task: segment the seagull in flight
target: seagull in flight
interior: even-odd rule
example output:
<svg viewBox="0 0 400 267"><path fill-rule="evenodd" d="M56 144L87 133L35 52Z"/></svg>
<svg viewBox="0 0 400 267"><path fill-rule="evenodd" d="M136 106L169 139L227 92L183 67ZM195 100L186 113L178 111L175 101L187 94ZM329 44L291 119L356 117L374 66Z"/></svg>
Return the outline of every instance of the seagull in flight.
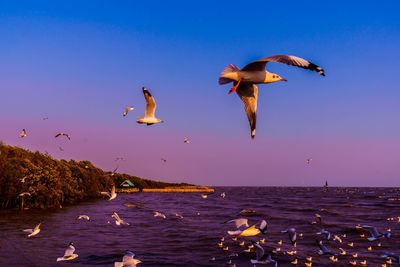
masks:
<svg viewBox="0 0 400 267"><path fill-rule="evenodd" d="M160 119L155 117L156 103L154 98L151 94L147 89L148 88L143 87L142 89L146 103L145 115L143 118L139 118L135 121L140 124L145 124L150 125L159 123L164 122Z"/></svg>
<svg viewBox="0 0 400 267"><path fill-rule="evenodd" d="M127 250L125 253L125 254L122 259L122 262L114 262L114 267L136 267L138 263L139 264L143 262L138 259L135 259L135 254L131 251Z"/></svg>
<svg viewBox="0 0 400 267"><path fill-rule="evenodd" d="M41 223L40 223L36 225L34 229L26 229L22 231L29 233L28 237L32 237L35 236L40 233L41 229L40 230Z"/></svg>
<svg viewBox="0 0 400 267"><path fill-rule="evenodd" d="M276 264L273 266L277 267L278 265L277 261L272 259L271 255L270 254L266 255L264 249L257 243L253 241L252 243L254 246L255 247L256 259L252 259L249 261L253 264L267 264L272 263Z"/></svg>
<svg viewBox="0 0 400 267"><path fill-rule="evenodd" d="M319 242L318 240L316 241L319 248L318 254L320 255L324 255L337 256L337 255L338 254L334 253L324 245L323 244L321 240Z"/></svg>
<svg viewBox="0 0 400 267"><path fill-rule="evenodd" d="M289 55L277 55L275 56L266 57L247 64L244 68L240 69L236 66L232 64L228 65L221 73L219 79L219 84L225 84L233 82L234 85L229 92L230 93L236 92L244 104L245 110L249 121L251 132L251 138L255 138L256 128L256 117L258 94L258 89L257 84L265 84L283 81L288 81L279 75L265 70L268 62L276 62L298 67L318 72L321 76L325 76L324 70L320 67L300 57Z"/></svg>
<svg viewBox="0 0 400 267"><path fill-rule="evenodd" d="M110 201L116 198L117 196L115 185L114 184L110 192L100 192L101 194L109 197L108 201L109 200Z"/></svg>
<svg viewBox="0 0 400 267"><path fill-rule="evenodd" d="M114 176L119 167L118 164L117 166L113 171L109 173L111 175L109 176Z"/></svg>
<svg viewBox="0 0 400 267"><path fill-rule="evenodd" d="M123 117L126 117L127 116L129 112L134 110L134 107L130 106L128 106L126 107L125 108L123 113Z"/></svg>
<svg viewBox="0 0 400 267"><path fill-rule="evenodd" d="M130 225L130 224L121 219L119 215L115 212L114 211L111 217L113 217L115 220L115 224L119 226L120 225Z"/></svg>
<svg viewBox="0 0 400 267"><path fill-rule="evenodd" d="M331 235L330 232L324 229L320 230L322 231L315 233L318 235L322 235L326 240L330 240L331 239Z"/></svg>
<svg viewBox="0 0 400 267"><path fill-rule="evenodd" d="M186 144L189 144L190 142L189 138L187 137L185 137L183 142Z"/></svg>
<svg viewBox="0 0 400 267"><path fill-rule="evenodd" d="M371 235L371 237L366 238L370 241L374 241L383 237L385 237L387 239L391 238L391 233L392 232L388 231L384 233L379 232L376 227L366 225L362 225L361 228L362 228L369 231Z"/></svg>
<svg viewBox="0 0 400 267"><path fill-rule="evenodd" d="M310 158L307 158L309 159L306 159L306 164L308 164L308 165L312 163L310 162L314 159Z"/></svg>
<svg viewBox="0 0 400 267"><path fill-rule="evenodd" d="M75 250L74 244L71 241L65 251L64 256L62 257L57 258L57 262L61 261L65 261L72 260L78 257L78 254L74 254Z"/></svg>
<svg viewBox="0 0 400 267"><path fill-rule="evenodd" d="M168 161L164 158L160 158L160 160L164 162L164 163Z"/></svg>
<svg viewBox="0 0 400 267"><path fill-rule="evenodd" d="M267 231L267 221L263 220L256 224L250 226L248 223L248 219L244 218L239 218L237 219L232 220L225 222L228 223L234 223L237 229L236 231L228 231L227 233L231 236L247 236L245 237L255 236L259 234L265 234Z"/></svg>
<svg viewBox="0 0 400 267"><path fill-rule="evenodd" d="M19 135L20 138L23 138L27 136L27 131L24 129L22 129Z"/></svg>
<svg viewBox="0 0 400 267"><path fill-rule="evenodd" d="M61 136L65 136L68 140L71 140L70 135L62 132L58 133L55 135L55 138L57 138Z"/></svg>
<svg viewBox="0 0 400 267"><path fill-rule="evenodd" d="M288 229L287 229L283 231L280 232L283 233L287 233L289 236L290 242L291 240L292 245L295 245L296 244L297 236L296 229L294 228L290 228Z"/></svg>

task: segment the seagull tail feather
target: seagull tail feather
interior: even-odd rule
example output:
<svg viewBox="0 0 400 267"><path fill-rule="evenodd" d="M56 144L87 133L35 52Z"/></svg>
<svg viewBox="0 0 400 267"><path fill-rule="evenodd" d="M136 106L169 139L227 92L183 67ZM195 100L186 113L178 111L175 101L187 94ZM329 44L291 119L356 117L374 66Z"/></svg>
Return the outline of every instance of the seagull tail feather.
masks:
<svg viewBox="0 0 400 267"><path fill-rule="evenodd" d="M225 67L223 71L221 73L219 79L219 84L224 84L229 83L235 81L234 79L230 78L232 75L232 73L239 71L239 69L236 65L232 64L229 64L229 65Z"/></svg>

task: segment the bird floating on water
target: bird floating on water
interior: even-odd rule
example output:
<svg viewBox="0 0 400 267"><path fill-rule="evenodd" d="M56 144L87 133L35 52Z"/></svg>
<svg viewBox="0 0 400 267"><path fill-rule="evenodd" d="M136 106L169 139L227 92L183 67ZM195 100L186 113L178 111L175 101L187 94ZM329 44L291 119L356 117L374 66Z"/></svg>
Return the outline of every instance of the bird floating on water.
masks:
<svg viewBox="0 0 400 267"><path fill-rule="evenodd" d="M219 84L225 84L233 82L234 85L229 92L230 93L236 92L243 102L250 126L251 132L251 138L255 138L256 128L256 118L258 94L258 88L256 84L264 84L282 81L288 81L277 74L268 72L265 69L268 62L276 62L303 68L318 72L320 75L325 76L324 70L320 67L304 59L290 55L277 55L275 56L266 57L248 64L244 68L240 69L236 66L232 64L228 65L221 73L219 79Z"/></svg>
<svg viewBox="0 0 400 267"><path fill-rule="evenodd" d="M166 215L160 212L156 211L153 212L154 216L155 217L159 217L165 219L166 219Z"/></svg>
<svg viewBox="0 0 400 267"><path fill-rule="evenodd" d="M36 225L34 229L26 229L22 231L29 233L28 237L32 237L35 236L40 233L41 229L40 230L41 223L40 223Z"/></svg>
<svg viewBox="0 0 400 267"><path fill-rule="evenodd" d="M74 254L75 250L74 244L71 241L65 251L64 256L62 257L57 258L57 262L61 261L65 261L72 260L78 257L78 254Z"/></svg>
<svg viewBox="0 0 400 267"><path fill-rule="evenodd" d="M91 218L87 215L79 215L77 219L80 220L85 220L89 221L90 219Z"/></svg>
<svg viewBox="0 0 400 267"><path fill-rule="evenodd" d="M149 126L150 125L159 123L164 122L160 119L155 117L156 106L156 102L154 98L148 90L144 87L142 88L146 104L145 115L143 118L139 118L135 121L140 124L145 124Z"/></svg>

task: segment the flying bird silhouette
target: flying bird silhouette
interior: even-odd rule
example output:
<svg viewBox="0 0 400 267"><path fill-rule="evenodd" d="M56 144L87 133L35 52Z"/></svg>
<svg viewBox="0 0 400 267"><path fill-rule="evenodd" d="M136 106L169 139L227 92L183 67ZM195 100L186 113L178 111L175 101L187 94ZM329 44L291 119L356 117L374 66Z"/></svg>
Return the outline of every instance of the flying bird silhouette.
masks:
<svg viewBox="0 0 400 267"><path fill-rule="evenodd" d="M62 132L58 133L55 135L55 138L57 138L61 136L63 136L67 138L69 140L71 140L70 135Z"/></svg>

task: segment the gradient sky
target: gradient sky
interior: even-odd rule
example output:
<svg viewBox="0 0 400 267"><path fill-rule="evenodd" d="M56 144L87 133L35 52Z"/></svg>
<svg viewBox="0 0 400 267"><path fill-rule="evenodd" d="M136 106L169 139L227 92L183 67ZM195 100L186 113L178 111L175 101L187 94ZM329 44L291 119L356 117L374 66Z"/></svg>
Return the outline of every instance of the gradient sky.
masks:
<svg viewBox="0 0 400 267"><path fill-rule="evenodd" d="M400 37L399 1L365 1L361 2L335 1L331 3L294 1L104 1L0 1L0 141L34 150L47 151L57 158L88 160L109 171L115 167L114 157L125 157L118 171L160 180L212 185L321 185L327 180L335 186L400 186L400 89L399 85ZM326 78L302 69L271 63L267 69L284 77L290 82L260 86L256 140L250 140L249 126L239 98L235 95L227 95L230 86L218 86L219 72L230 62L242 66L253 60L275 54L291 54L304 57L326 69ZM157 115L166 123L149 127L135 123L135 118L143 115L144 101L140 88L145 84L158 101ZM72 142L53 138L58 131L71 133ZM126 119L121 116L126 104L137 107ZM29 136L19 140L18 132L26 127ZM182 144L185 136L191 137L190 145ZM313 158L312 164L305 165L306 158ZM167 163L161 162L160 157L166 157Z"/></svg>

